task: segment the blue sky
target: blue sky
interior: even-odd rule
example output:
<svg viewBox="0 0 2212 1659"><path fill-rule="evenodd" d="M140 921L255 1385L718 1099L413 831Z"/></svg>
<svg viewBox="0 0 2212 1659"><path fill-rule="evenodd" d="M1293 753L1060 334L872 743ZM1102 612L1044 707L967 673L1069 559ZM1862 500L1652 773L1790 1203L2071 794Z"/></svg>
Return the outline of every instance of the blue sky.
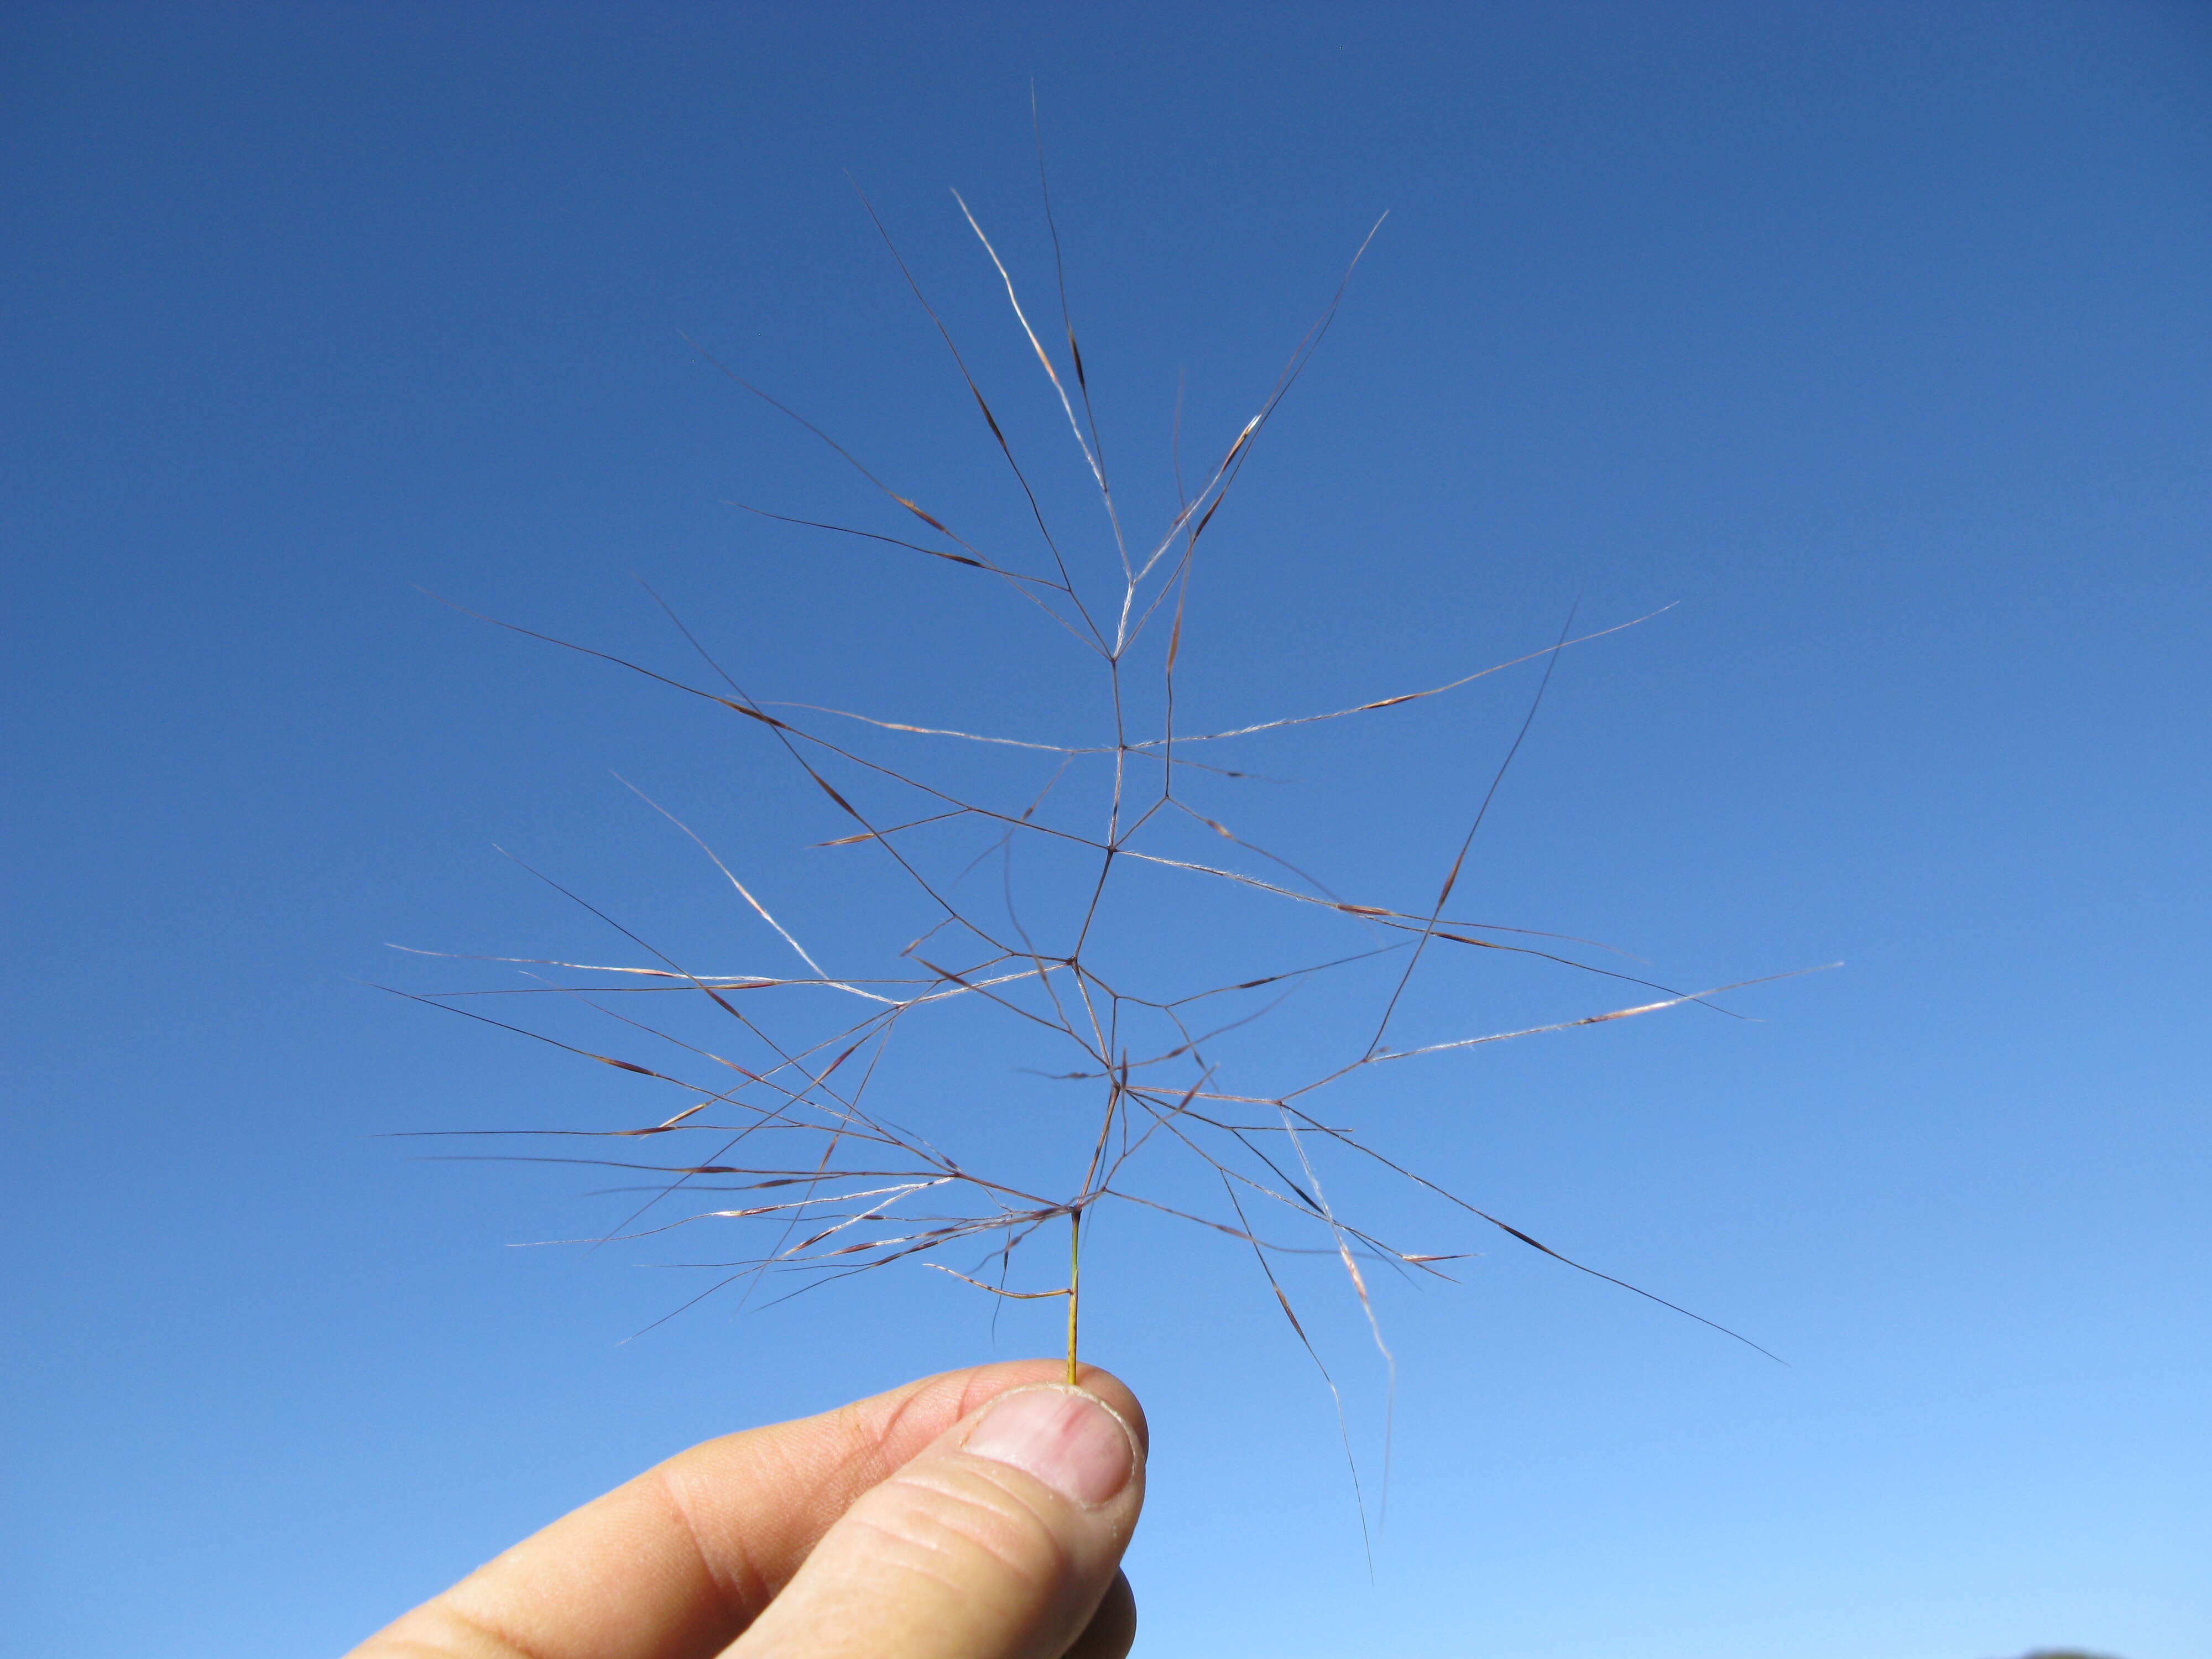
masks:
<svg viewBox="0 0 2212 1659"><path fill-rule="evenodd" d="M847 183L868 191L1099 581L1111 580L1080 459L947 187L957 186L1048 315L1052 250L1038 210L1027 102L1035 81L1077 322L1117 488L1133 522L1175 509L1170 464L1179 383L1186 456L1215 453L1388 210L1330 332L1206 533L1178 707L1208 728L1319 711L1442 682L1587 627L1660 617L1566 653L1469 857L1470 915L1606 940L1690 989L1843 960L1729 1001L1432 1058L1342 1097L1362 1135L1561 1249L1753 1337L1786 1366L1346 1168L1330 1194L1418 1249L1479 1252L1453 1285L1379 1285L1378 1310L1398 1359L1387 1522L1378 1490L1387 1390L1354 1304L1325 1262L1287 1283L1340 1384L1376 1530L1371 1574L1328 1396L1234 1242L1102 1212L1085 1272L1087 1347L1146 1401L1157 1433L1151 1509L1132 1558L1144 1652L1999 1657L2041 1644L2179 1659L2212 1643L2205 1408L2206 651L2212 27L2190 6L25 7L3 28L13 1645L57 1656L338 1650L522 1533L690 1440L821 1407L934 1368L1053 1350L1054 1307L988 1299L916 1266L739 1312L728 1297L625 1341L698 1287L680 1249L513 1250L607 1225L570 1170L417 1161L409 1131L623 1125L647 1111L632 1079L372 990L518 984L501 970L398 953L636 959L520 859L702 972L756 972L781 946L615 773L698 830L801 936L845 963L880 963L914 913L870 848L808 850L844 823L752 722L471 619L422 591L680 675L696 661L642 578L759 696L1040 741L1097 741L1100 705L1080 651L969 571L748 518L732 501L905 536L914 522L704 361L690 342L833 430L902 490L1033 559L967 393ZM1224 747L1206 809L1333 883L1419 911L1520 724L1534 665L1444 696ZM950 1144L1059 1169L1082 1136L1001 1030L960 1013L919 1043L884 1096ZM1573 1018L1635 999L1538 963L1454 960L1419 982L1400 1042ZM1164 982L1210 984L1276 914L1146 889L1121 943ZM1267 1074L1354 1041L1376 984L1301 991L1226 1056ZM870 750L1017 782L1020 762Z"/></svg>

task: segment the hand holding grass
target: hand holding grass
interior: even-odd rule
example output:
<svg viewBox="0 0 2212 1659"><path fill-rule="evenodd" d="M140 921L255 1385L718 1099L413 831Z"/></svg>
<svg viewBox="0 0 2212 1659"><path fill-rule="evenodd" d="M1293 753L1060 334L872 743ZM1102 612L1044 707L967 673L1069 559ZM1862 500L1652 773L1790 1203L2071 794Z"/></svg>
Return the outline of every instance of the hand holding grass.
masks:
<svg viewBox="0 0 2212 1659"><path fill-rule="evenodd" d="M1198 545L1338 310L1340 285L1208 470L1187 481L1176 434L1152 532L1136 534L1144 493L1111 489L1045 196L1066 355L1057 367L996 248L962 204L1079 455L1059 484L1030 471L902 254L891 249L1017 487L1018 533L929 510L799 410L726 368L721 372L852 467L885 530L745 507L745 512L855 548L916 554L1051 625L1097 694L1033 732L953 729L927 708L890 718L794 698L759 699L662 603L702 668L685 676L508 622L498 626L590 657L708 704L811 783L789 811L884 884L846 897L876 939L804 943L699 833L641 789L635 793L702 853L738 902L736 939L775 957L703 972L550 876L538 876L643 957L492 956L526 983L404 995L621 1071L646 1097L617 1123L430 1130L437 1137L534 1138L541 1152L444 1154L610 1172L618 1206L570 1244L710 1237L706 1282L663 1318L730 1289L741 1307L904 1263L934 1268L1005 1303L1064 1303L1064 1391L1079 1388L1085 1239L1100 1212L1188 1227L1249 1257L1344 1419L1343 1399L1285 1280L1308 1262L1339 1266L1388 1377L1395 1376L1368 1273L1441 1280L1466 1250L1405 1249L1346 1217L1328 1196L1336 1168L1395 1176L1461 1225L1479 1222L1553 1260L1724 1331L1705 1317L1556 1250L1368 1140L1382 1067L1691 1005L1740 1018L1712 998L1756 981L1687 991L1586 957L1613 947L1516 922L1480 920L1466 889L1476 840L1565 650L1634 623L1576 631L1571 610L1554 641L1443 681L1272 719L1229 708L1200 720L1179 678ZM787 1653L1118 1655L1127 1643L1127 1603L1083 1563L1109 1574L1137 1506L1134 1485L1097 1510L1032 1510L1033 1563L994 1558L1008 1595L978 1600L939 1560L896 1591L831 1522L884 1541L873 1510L915 1492L908 1468L977 1469L961 1437L979 1394L907 1433L899 1395L732 1442L783 1470L801 1450L880 1422L824 1474L734 1477L721 1502L775 1518L725 1523L745 1598L668 1645L492 1644L488 1654ZM1539 683L1434 887L1395 860L1340 891L1217 817L1214 794L1259 781L1232 745L1435 699L1504 669L1541 662ZM1545 964L1638 988L1632 1005L1469 1033L1462 1020L1505 962ZM562 1607L583 1592L533 1590L530 1563L637 1510L627 1487L518 1551L524 1605ZM670 1519L671 1472L729 1454L706 1447L648 1476L677 1576L711 1586L718 1559ZM1326 981L1340 1006L1310 1020L1309 1040L1267 1048L1236 1035ZM1069 483L1103 509L1103 556L1074 562L1058 497ZM578 1612L628 1628L639 1589L605 1590ZM488 1010L588 1014L574 1041ZM996 1632L973 1634L911 1599L928 1585ZM916 1020L988 1022L978 1040L908 1039ZM493 1589L463 1586L416 1618L461 1618ZM1453 957L1463 983L1458 994L1408 994ZM955 1150L928 1117L951 1105L975 1152ZM911 1618L945 1646L899 1644L884 1633ZM1114 1608L1092 1635L1051 1607ZM815 1628L831 1582L836 1617L878 1623ZM963 749L941 773L904 755ZM1349 1427L1345 1458L1365 1528ZM988 632L975 662L995 673Z"/></svg>
<svg viewBox="0 0 2212 1659"><path fill-rule="evenodd" d="M354 1659L1121 1659L1134 1638L1134 1601L1117 1568L1143 1503L1146 1436L1141 1408L1116 1378L1086 1366L1076 1389L1064 1386L1060 1362L1033 1360L942 1374L819 1416L714 1439L682 1453L541 1530L369 1639Z"/></svg>

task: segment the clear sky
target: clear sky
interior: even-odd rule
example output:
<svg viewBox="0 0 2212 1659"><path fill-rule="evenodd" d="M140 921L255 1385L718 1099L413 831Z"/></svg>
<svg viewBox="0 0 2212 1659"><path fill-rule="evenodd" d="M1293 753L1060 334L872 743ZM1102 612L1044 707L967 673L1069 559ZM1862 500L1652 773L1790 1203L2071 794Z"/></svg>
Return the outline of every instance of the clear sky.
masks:
<svg viewBox="0 0 2212 1659"><path fill-rule="evenodd" d="M1577 626L1634 628L1565 653L1455 896L1461 914L1620 946L1592 960L1691 989L1843 961L1695 1008L1407 1062L1331 1108L1370 1141L1549 1243L1743 1333L1788 1363L1571 1271L1466 1217L1332 1165L1330 1197L1406 1249L1482 1254L1417 1285L1371 1268L1399 1374L1386 1517L1386 1388L1354 1302L1327 1259L1285 1258L1285 1279L1343 1390L1373 1554L1326 1390L1236 1243L1137 1211L1102 1210L1091 1236L1085 1347L1146 1399L1156 1431L1151 1506L1129 1566L1152 1656L1995 1659L2072 1644L2124 1659L2207 1653L2207 438L2212 438L2212 21L2190 4L15 7L1 20L10 1498L0 1635L51 1658L334 1651L521 1534L690 1441L981 1359L1053 1352L1054 1303L1012 1305L908 1262L776 1304L729 1294L653 1324L702 1285L691 1235L590 1252L508 1246L612 1224L598 1172L419 1159L410 1130L628 1126L671 1109L644 1084L372 988L532 982L386 947L586 962L644 958L495 844L699 971L790 973L793 958L614 773L688 823L837 972L904 944L919 910L754 721L459 614L421 591L650 665L705 672L634 578L643 576L752 695L1061 744L1100 741L1091 660L1051 623L960 566L747 516L730 501L906 538L924 528L694 351L785 398L1024 572L1045 568L988 433L844 176L870 195L1030 466L1082 584L1112 584L1081 457L948 191L989 228L1057 346L1028 108L1032 80L1109 465L1132 524L1171 520L1177 384L1187 468L1200 471L1256 407L1355 249L1388 211L1331 332L1200 544L1178 717L1209 731L1378 698L1540 648ZM1535 691L1539 664L1345 722L1220 744L1202 809L1353 897L1423 911ZM1034 1062L1001 1029L951 1012L872 1098L965 1158L1002 1155L1071 1188L1092 1102L1018 1069ZM1394 1041L1408 1044L1601 1012L1652 994L1524 957L1425 962ZM1148 889L1127 959L1164 984L1215 983L1275 913ZM1310 987L1224 1043L1254 1074L1310 1070L1371 1018L1377 981ZM871 753L1000 789L1015 759L847 727Z"/></svg>

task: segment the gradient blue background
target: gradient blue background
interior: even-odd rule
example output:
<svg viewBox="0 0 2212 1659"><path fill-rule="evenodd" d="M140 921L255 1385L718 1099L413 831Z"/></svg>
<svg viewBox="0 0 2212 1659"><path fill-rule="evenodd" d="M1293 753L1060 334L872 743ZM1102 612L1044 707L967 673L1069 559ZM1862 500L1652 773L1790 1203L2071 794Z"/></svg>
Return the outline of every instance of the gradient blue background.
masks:
<svg viewBox="0 0 2212 1659"><path fill-rule="evenodd" d="M1558 1244L1751 1333L1784 1368L1647 1304L1479 1237L1466 1286L1388 1310L1402 1373L1389 1522L1370 1578L1325 1395L1235 1257L1133 1231L1100 1243L1092 1351L1137 1387L1153 1414L1152 1509L1129 1560L1153 1655L1974 1658L2076 1643L2125 1659L2211 1653L2204 1122L2212 20L2182 4L832 7L14 6L2 23L9 945L6 1641L42 1656L337 1650L563 1508L659 1455L732 1427L817 1409L928 1369L1050 1350L1049 1321L979 1300L933 1274L875 1280L733 1321L709 1307L623 1345L672 1301L667 1276L502 1246L562 1231L568 1187L499 1166L411 1163L384 1133L611 1109L599 1071L364 989L437 981L382 942L515 952L608 947L489 848L495 840L641 921L711 943L720 912L693 857L607 775L612 769L687 812L796 918L836 909L848 866L793 850L826 830L766 756L654 691L434 605L415 585L541 628L676 662L643 575L773 694L890 708L966 593L769 534L721 504L737 495L801 513L856 500L849 481L704 367L684 331L939 497L988 483L941 352L840 176L874 194L1002 404L1052 440L993 290L943 188L956 184L1043 282L1028 135L1034 76L1109 436L1131 473L1163 479L1180 368L1195 447L1247 412L1352 248L1390 210L1346 309L1210 539L1193 695L1226 720L1375 696L1540 645L1581 594L1597 622L1681 602L1566 664L1485 833L1484 904L1649 955L1696 983L1844 959L1842 971L1759 991L1735 1025L1692 1011L1486 1051L1423 1074L1391 1132L1483 1200ZM1526 676L1373 718L1287 767L1308 846L1379 836L1383 866L1423 890L1530 690ZM927 712L1036 708L1024 658L990 676L962 658ZM1371 1479L1382 1390L1347 1318L1328 1323ZM1511 994L1560 1016L1611 1005L1589 985L1532 978ZM1403 785L1389 823L1368 820L1362 777Z"/></svg>

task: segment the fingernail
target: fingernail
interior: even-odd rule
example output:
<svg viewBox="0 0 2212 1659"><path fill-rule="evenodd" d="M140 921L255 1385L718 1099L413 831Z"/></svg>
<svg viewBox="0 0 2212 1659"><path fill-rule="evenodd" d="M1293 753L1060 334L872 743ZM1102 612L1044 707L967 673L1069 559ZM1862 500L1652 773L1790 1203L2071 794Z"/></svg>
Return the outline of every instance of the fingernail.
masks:
<svg viewBox="0 0 2212 1659"><path fill-rule="evenodd" d="M1022 1468L1082 1507L1092 1507L1111 1499L1127 1486L1136 1463L1132 1437L1118 1417L1092 1395L1066 1387L1033 1387L1002 1395L969 1436L963 1449L969 1453Z"/></svg>

